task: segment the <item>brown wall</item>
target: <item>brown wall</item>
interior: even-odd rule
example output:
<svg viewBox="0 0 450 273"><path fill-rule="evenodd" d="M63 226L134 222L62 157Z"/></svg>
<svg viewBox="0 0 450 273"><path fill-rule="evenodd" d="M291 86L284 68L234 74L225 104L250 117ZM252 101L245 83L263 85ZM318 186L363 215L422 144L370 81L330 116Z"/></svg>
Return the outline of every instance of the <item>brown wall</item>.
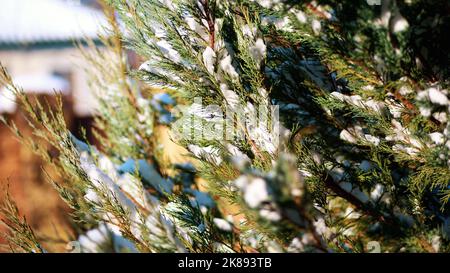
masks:
<svg viewBox="0 0 450 273"><path fill-rule="evenodd" d="M69 209L59 197L57 193L50 184L46 181L42 171L42 167L50 171L49 166L45 166L44 162L37 156L32 153L29 148L19 142L8 128L4 124L0 124L0 189L6 189L7 184L9 184L10 191L18 206L21 213L26 216L28 222L35 230L38 236L42 238L44 245L51 245L44 243L47 241L53 245L52 250L60 251L64 251L65 245L65 241L69 241L68 234L72 233L68 221L68 217ZM18 112L12 115L8 115L7 119L13 120L26 137L31 137L31 131L22 113ZM74 123L74 119L70 99L65 99L65 115L69 126ZM47 96L40 96L40 98L46 97L50 102L54 101L54 98ZM3 196L0 193L0 203ZM62 240L61 244L56 242Z"/></svg>

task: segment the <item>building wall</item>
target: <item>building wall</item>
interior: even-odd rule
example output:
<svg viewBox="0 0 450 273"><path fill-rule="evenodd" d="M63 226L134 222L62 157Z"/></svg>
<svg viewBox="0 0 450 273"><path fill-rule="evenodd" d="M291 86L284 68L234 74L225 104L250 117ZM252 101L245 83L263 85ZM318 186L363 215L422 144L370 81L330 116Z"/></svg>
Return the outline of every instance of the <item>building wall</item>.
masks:
<svg viewBox="0 0 450 273"><path fill-rule="evenodd" d="M59 243L49 245L54 246L53 251L65 251L65 241L70 241L69 236L72 232L68 219L69 209L59 197L57 193L44 178L42 167L46 167L42 161L16 139L7 127L0 123L0 204L4 188L9 184L10 191L18 206L21 213L26 216L29 223L36 230L39 237L43 236ZM95 106L93 97L89 90L87 75L82 68L86 65L75 48L62 48L60 49L0 51L0 62L6 66L12 77L32 75L51 74L56 73L67 76L70 83L69 95L64 97L64 112L68 127L76 136L80 125L89 126L92 121L91 114ZM31 137L30 130L19 108L16 113L6 115L8 119L14 121L18 127L26 136ZM41 100L44 96L51 103L55 99L47 95L40 95ZM0 232L4 231L4 227L0 226ZM0 237L0 245L4 243ZM0 248L0 252L8 250ZM51 172L51 168L46 170Z"/></svg>
<svg viewBox="0 0 450 273"><path fill-rule="evenodd" d="M54 170L33 153L30 148L19 142L7 126L0 124L0 204L7 188L17 205L21 214L26 216L27 222L31 225L40 241L48 250L60 252L64 251L66 246L65 242L69 241L73 238L72 229L69 223L69 208L60 198L57 192L46 179L42 169L44 169L51 177L57 181L58 177ZM22 112L19 110L15 113L6 115L7 119L14 122L25 138L32 138L32 132ZM64 98L64 114L68 127L72 127L74 118L72 110L70 98ZM42 102L47 101L51 104L55 104L55 98L48 95L40 95L36 97ZM40 145L46 146L47 150L56 153L56 150L43 141L39 141ZM5 226L0 225L0 233L6 230ZM0 236L0 244L5 243ZM0 252L9 250L0 248Z"/></svg>
<svg viewBox="0 0 450 273"><path fill-rule="evenodd" d="M66 75L70 75L70 79L74 111L77 116L83 117L90 116L95 105L95 101L89 89L87 75L83 68L88 64L81 58L80 54L76 48L59 48L57 49L21 50L16 50L0 51L0 61L8 70L13 77L34 74L51 74L56 73Z"/></svg>

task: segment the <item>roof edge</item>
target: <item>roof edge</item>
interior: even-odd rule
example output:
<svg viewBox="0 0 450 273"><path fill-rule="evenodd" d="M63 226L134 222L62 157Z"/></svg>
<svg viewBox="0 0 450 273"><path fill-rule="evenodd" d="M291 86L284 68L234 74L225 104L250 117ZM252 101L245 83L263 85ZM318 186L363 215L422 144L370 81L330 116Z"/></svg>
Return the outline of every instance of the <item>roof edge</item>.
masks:
<svg viewBox="0 0 450 273"><path fill-rule="evenodd" d="M83 45L87 45L87 41L77 41L71 40L73 41L44 41L25 43L10 43L0 42L0 51L28 51L39 50L58 49L71 48L75 48L77 43L81 43ZM94 43L98 46L102 46L104 44L98 39L93 39Z"/></svg>

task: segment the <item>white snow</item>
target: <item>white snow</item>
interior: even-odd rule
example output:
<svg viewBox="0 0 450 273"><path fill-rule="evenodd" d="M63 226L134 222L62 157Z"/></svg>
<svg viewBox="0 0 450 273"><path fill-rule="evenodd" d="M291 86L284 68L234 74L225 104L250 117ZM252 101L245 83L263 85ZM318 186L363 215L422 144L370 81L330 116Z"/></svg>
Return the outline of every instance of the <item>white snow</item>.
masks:
<svg viewBox="0 0 450 273"><path fill-rule="evenodd" d="M274 122L271 129L269 126L267 120L269 117L270 110L261 104L258 109L259 114L252 103L248 102L247 101L247 105L244 109L246 121L246 128L249 133L250 137L258 147L261 151L266 151L271 154L274 154L277 150L279 146L279 133L282 129L279 123Z"/></svg>
<svg viewBox="0 0 450 273"><path fill-rule="evenodd" d="M255 62L258 64L265 58L267 49L265 44L263 40L260 38L258 38L255 43L251 48L250 46L250 53L252 56Z"/></svg>
<svg viewBox="0 0 450 273"><path fill-rule="evenodd" d="M122 175L116 180L117 185L119 185L121 189L132 197L133 197L133 200L137 202L141 207L147 207L148 201L147 197L147 193L144 188L141 181L139 179L128 173L126 173Z"/></svg>
<svg viewBox="0 0 450 273"><path fill-rule="evenodd" d="M372 85L365 85L367 86L363 86L361 89L365 91L372 91L376 88Z"/></svg>
<svg viewBox="0 0 450 273"><path fill-rule="evenodd" d="M170 236L173 232L173 228L172 223L165 218L163 217L159 217L158 212L159 211L153 211L147 218L145 222L145 226L149 229L151 234L159 237L168 236L171 240Z"/></svg>
<svg viewBox="0 0 450 273"><path fill-rule="evenodd" d="M433 236L433 237L431 241L432 246L436 253L438 253L440 249L441 245L441 240L440 236L437 235Z"/></svg>
<svg viewBox="0 0 450 273"><path fill-rule="evenodd" d="M449 101L446 95L441 91L436 88L432 88L428 89L428 94L431 102L435 104L442 105L448 105L449 103Z"/></svg>
<svg viewBox="0 0 450 273"><path fill-rule="evenodd" d="M304 250L304 246L300 239L297 237L293 239L289 246L287 250L290 253L294 253L303 252Z"/></svg>
<svg viewBox="0 0 450 273"><path fill-rule="evenodd" d="M274 5L279 3L281 1L279 0L256 0L256 2L260 4L262 6L266 8L270 8L274 6Z"/></svg>
<svg viewBox="0 0 450 273"><path fill-rule="evenodd" d="M345 129L341 131L340 135L340 139L341 139L348 142L353 143L357 143L357 138L356 138L347 130Z"/></svg>
<svg viewBox="0 0 450 273"><path fill-rule="evenodd" d="M263 218L273 222L280 221L282 217L281 216L280 212L276 210L268 209L264 208L259 211L260 216Z"/></svg>
<svg viewBox="0 0 450 273"><path fill-rule="evenodd" d="M324 236L329 237L325 235L328 233L328 229L325 221L322 217L313 222L313 224L315 229L318 234Z"/></svg>
<svg viewBox="0 0 450 273"><path fill-rule="evenodd" d="M240 76L239 75L232 64L232 57L229 54L220 61L220 66L223 71L232 79L236 79Z"/></svg>
<svg viewBox="0 0 450 273"><path fill-rule="evenodd" d="M170 60L175 63L180 63L181 61L181 57L179 53L175 50L173 48L171 44L170 44L165 40L159 40L156 44L163 55Z"/></svg>
<svg viewBox="0 0 450 273"><path fill-rule="evenodd" d="M61 77L54 75L43 74L39 75L35 75L17 76L13 79L15 84L19 86L26 92L30 92L38 94L52 94L55 92L52 90L60 91L64 94L68 94L69 90L69 82L65 79Z"/></svg>
<svg viewBox="0 0 450 273"><path fill-rule="evenodd" d="M160 67L157 61L157 57L153 59L145 62L139 67L139 70L145 71L156 75L164 76L168 78L172 81L179 83L180 83L184 82L177 76ZM146 83L148 84L157 87L167 87L166 85L152 84L148 82Z"/></svg>
<svg viewBox="0 0 450 273"><path fill-rule="evenodd" d="M172 0L159 0L159 2L166 6L168 8L173 11L175 11L177 7L173 2Z"/></svg>
<svg viewBox="0 0 450 273"><path fill-rule="evenodd" d="M378 146L380 142L380 139L374 136L367 134L365 134L365 139L376 146Z"/></svg>
<svg viewBox="0 0 450 273"><path fill-rule="evenodd" d="M351 207L347 207L347 208L344 214L345 215L347 219L357 219L361 217L361 214L355 210L355 209Z"/></svg>
<svg viewBox="0 0 450 273"><path fill-rule="evenodd" d="M429 134L429 136L434 143L438 145L440 145L444 143L444 136L443 134L438 132L434 132L434 133Z"/></svg>
<svg viewBox="0 0 450 273"><path fill-rule="evenodd" d="M371 199L373 200L377 200L383 195L384 191L384 186L381 184L376 184L375 187L370 194Z"/></svg>
<svg viewBox="0 0 450 273"><path fill-rule="evenodd" d="M291 33L292 29L290 26L290 22L291 23L288 17L287 16L282 18L281 18L274 16L266 16L262 18L262 23L263 25L267 25L269 24L274 25L277 30L283 30Z"/></svg>
<svg viewBox="0 0 450 273"><path fill-rule="evenodd" d="M341 101L345 101L345 97L347 97L341 93L337 92L332 92L330 95Z"/></svg>
<svg viewBox="0 0 450 273"><path fill-rule="evenodd" d="M301 23L305 23L307 22L307 18L305 13L304 12L299 10L300 11L296 11L295 13L297 20Z"/></svg>
<svg viewBox="0 0 450 273"><path fill-rule="evenodd" d="M269 200L269 193L267 185L265 181L261 178L256 178L246 187L244 195L244 199L251 209L252 208L256 208L264 202Z"/></svg>
<svg viewBox="0 0 450 273"><path fill-rule="evenodd" d="M93 187L100 191L104 191L111 199L116 200L123 208L127 209L132 217L136 214L136 207L132 201L125 195L117 184L106 174L99 169L92 161L92 159L87 152L81 152L80 157L80 161L82 169L84 170L92 184ZM95 193L94 189L84 197L88 200L99 200L99 198Z"/></svg>
<svg viewBox="0 0 450 273"><path fill-rule="evenodd" d="M402 32L408 29L409 25L408 21L402 16L400 14L396 14L392 19L392 31L395 33Z"/></svg>
<svg viewBox="0 0 450 273"><path fill-rule="evenodd" d="M369 109L371 109L376 112L380 114L382 113L385 107L385 104L383 102L377 101L371 99L362 103L364 104L363 105Z"/></svg>
<svg viewBox="0 0 450 273"><path fill-rule="evenodd" d="M414 92L409 86L402 86L398 91L401 95L405 96L410 94Z"/></svg>
<svg viewBox="0 0 450 273"><path fill-rule="evenodd" d="M107 25L106 20L102 12L82 5L70 5L70 1L50 0L2 0L0 12L0 25L2 29L0 32L0 43L29 43L45 41L70 41L73 39L81 39L85 37L96 38L98 33L103 30L103 26Z"/></svg>
<svg viewBox="0 0 450 273"><path fill-rule="evenodd" d="M249 183L250 182L248 177L244 175L243 175L239 177L234 181L234 185L238 188L244 191L247 187Z"/></svg>
<svg viewBox="0 0 450 273"><path fill-rule="evenodd" d="M316 19L313 19L311 24L314 34L316 35L320 34L322 28L321 23L321 22Z"/></svg>
<svg viewBox="0 0 450 273"><path fill-rule="evenodd" d="M226 146L227 149L229 153L233 156L234 160L238 161L241 163L245 164L246 162L250 162L250 158L245 154L242 152L235 146L231 144L227 143Z"/></svg>
<svg viewBox="0 0 450 273"><path fill-rule="evenodd" d="M425 117L430 117L432 113L432 109L429 107L420 106L419 109L421 115Z"/></svg>
<svg viewBox="0 0 450 273"><path fill-rule="evenodd" d="M108 240L110 233L106 226L107 225L100 225L98 228L87 231L85 235L81 235L78 240L78 241L83 252L95 253L100 251L99 246L100 245Z"/></svg>
<svg viewBox="0 0 450 273"><path fill-rule="evenodd" d="M207 70L210 74L214 74L214 67L216 60L216 54L212 48L211 47L207 47L203 53L203 62Z"/></svg>
<svg viewBox="0 0 450 273"><path fill-rule="evenodd" d="M256 35L257 29L254 27L252 26L251 28L249 25L245 25L241 27L242 34L247 37L252 38Z"/></svg>
<svg viewBox="0 0 450 273"><path fill-rule="evenodd" d="M15 112L17 107L16 102L16 98L13 92L6 88L2 88L4 89L0 91L0 113L9 113L11 114Z"/></svg>
<svg viewBox="0 0 450 273"><path fill-rule="evenodd" d="M428 100L435 104L440 105L450 105L450 102L447 96L448 95L448 91L446 90L442 90L438 87L431 87L427 89L419 92L417 95L416 99L420 101L424 101ZM430 116L431 114L430 110L427 109L426 114L427 115L421 114L425 116ZM420 110L422 111L421 112L426 112L424 111Z"/></svg>
<svg viewBox="0 0 450 273"><path fill-rule="evenodd" d="M250 137L261 150L273 154L277 151L277 141L276 136L273 135L264 124L259 124L259 126L254 128L253 123L247 123L247 128L249 132L250 136Z"/></svg>
<svg viewBox="0 0 450 273"><path fill-rule="evenodd" d="M224 231L232 231L232 225L227 221L223 219L219 218L214 218L213 221L216 226L220 229Z"/></svg>
<svg viewBox="0 0 450 273"><path fill-rule="evenodd" d="M112 246L115 252L137 252L137 250L133 243L108 228L108 226L103 223L101 223L98 228L95 228L86 232L85 234L80 236L78 240L82 252L91 253L98 253L102 251L101 247L112 242Z"/></svg>
<svg viewBox="0 0 450 273"><path fill-rule="evenodd" d="M437 120L442 123L447 123L448 119L447 114L446 112L435 112L437 113L433 113L433 117Z"/></svg>
<svg viewBox="0 0 450 273"><path fill-rule="evenodd" d="M213 147L215 146L199 147L201 146L190 144L192 145L188 145L188 150L192 153L197 157L199 158L203 158L207 161L211 163L216 165L220 165L221 164L223 160L220 155L219 150L220 149Z"/></svg>
<svg viewBox="0 0 450 273"><path fill-rule="evenodd" d="M228 86L225 84L221 84L220 87L222 94L224 97L227 103L227 104L232 110L236 108L236 106L238 106L240 101L239 100L239 96L232 90L228 89Z"/></svg>
<svg viewBox="0 0 450 273"><path fill-rule="evenodd" d="M267 252L270 253L283 253L284 251L284 250L280 244L275 241L272 240L272 241L265 242L264 244L267 249Z"/></svg>
<svg viewBox="0 0 450 273"><path fill-rule="evenodd" d="M188 25L191 30L196 32L203 40L208 41L209 37L209 36L205 27L197 22L192 16L189 16L184 18L185 21Z"/></svg>
<svg viewBox="0 0 450 273"><path fill-rule="evenodd" d="M43 94L54 95L55 91L64 95L68 95L70 90L69 89L69 82L65 79L59 76L43 74L41 75L35 74L37 75L18 76L13 79L15 85L23 89L24 93ZM3 87L0 91L0 113L14 113L17 107L16 98L13 91L6 87Z"/></svg>

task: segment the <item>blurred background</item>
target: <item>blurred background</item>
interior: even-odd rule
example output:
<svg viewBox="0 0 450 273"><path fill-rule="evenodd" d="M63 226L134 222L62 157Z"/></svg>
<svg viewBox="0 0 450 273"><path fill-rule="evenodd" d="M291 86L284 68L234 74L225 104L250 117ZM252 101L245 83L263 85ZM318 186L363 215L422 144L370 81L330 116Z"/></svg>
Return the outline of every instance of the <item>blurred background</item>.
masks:
<svg viewBox="0 0 450 273"><path fill-rule="evenodd" d="M86 38L95 39L105 21L99 4L92 0L0 0L0 61L8 70L17 84L23 88L26 93L54 101L54 90L59 91L64 95L64 110L69 128L75 135L79 134L81 127L89 128L93 120L92 116L95 105L93 97L89 89L87 75L84 69L84 65L74 41ZM46 182L42 171L43 163L24 146L20 144L6 126L0 123L0 190L5 190L8 184L11 195L16 201L20 211L24 215L39 237L45 236L45 239L54 243L62 239L59 250L64 251L65 241L70 240L70 224L67 216L70 211L60 199L50 184ZM25 120L16 105L14 96L5 88L0 85L0 114L14 121L25 134L30 133ZM5 197L0 193L0 199ZM0 244L4 243L0 237ZM5 229L0 224L0 229Z"/></svg>

